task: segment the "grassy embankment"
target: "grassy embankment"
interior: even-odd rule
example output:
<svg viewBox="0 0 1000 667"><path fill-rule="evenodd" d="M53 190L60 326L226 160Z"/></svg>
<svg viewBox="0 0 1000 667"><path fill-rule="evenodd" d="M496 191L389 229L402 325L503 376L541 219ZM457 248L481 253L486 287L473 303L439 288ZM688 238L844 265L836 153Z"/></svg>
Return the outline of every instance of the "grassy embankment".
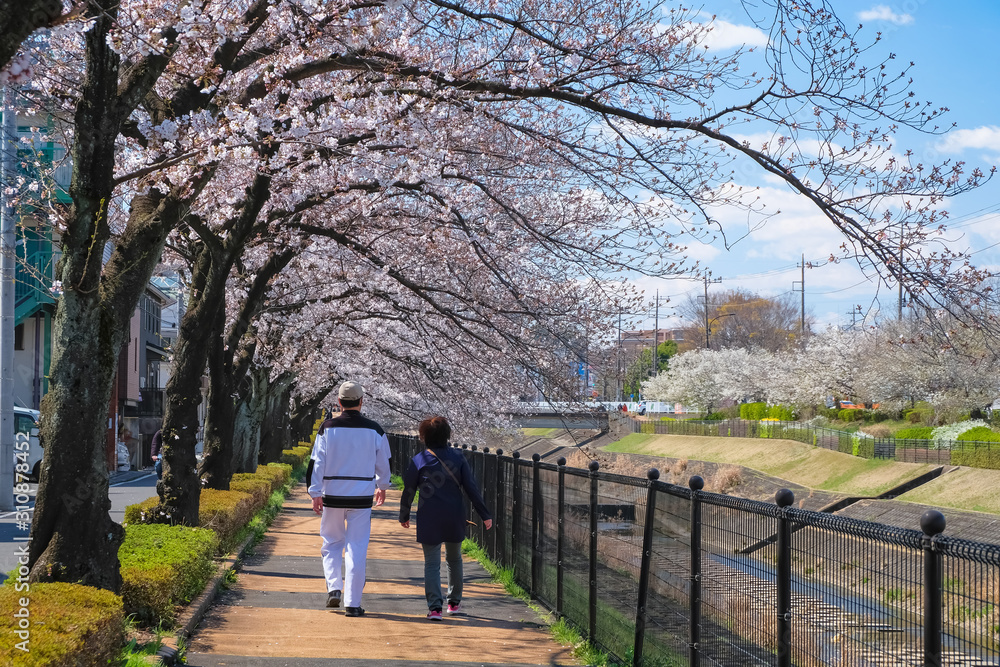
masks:
<svg viewBox="0 0 1000 667"><path fill-rule="evenodd" d="M788 440L632 434L604 448L612 452L634 453L682 459L690 459L743 466L811 488L853 495L875 496L930 470L933 466L876 459L865 459Z"/></svg>
<svg viewBox="0 0 1000 667"><path fill-rule="evenodd" d="M565 429L557 428L523 428L521 430L524 435L538 437L551 437L559 433L564 432Z"/></svg>
<svg viewBox="0 0 1000 667"><path fill-rule="evenodd" d="M889 460L864 459L787 440L631 434L604 449L613 452L632 453L740 465L811 488L852 495L875 496L930 470L935 465L906 463ZM896 499L936 506L1000 514L1000 471L983 469L962 468L900 496Z"/></svg>

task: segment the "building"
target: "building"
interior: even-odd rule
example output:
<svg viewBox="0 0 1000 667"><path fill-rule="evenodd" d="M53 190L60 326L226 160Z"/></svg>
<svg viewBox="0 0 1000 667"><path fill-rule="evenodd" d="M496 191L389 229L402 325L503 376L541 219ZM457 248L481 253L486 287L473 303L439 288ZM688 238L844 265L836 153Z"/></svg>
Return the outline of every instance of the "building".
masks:
<svg viewBox="0 0 1000 667"><path fill-rule="evenodd" d="M632 359L643 349L649 349L653 348L654 334L658 345L670 340L680 343L684 340L682 329L672 329L663 328L656 330L652 329L621 331L621 347L626 359Z"/></svg>
<svg viewBox="0 0 1000 667"><path fill-rule="evenodd" d="M152 465L149 452L153 434L161 427L164 413L165 383L164 372L169 359L162 334L162 311L176 302L151 281L147 286L131 319L129 340L120 353L113 402L116 409L117 434L129 449L133 469L142 469Z"/></svg>

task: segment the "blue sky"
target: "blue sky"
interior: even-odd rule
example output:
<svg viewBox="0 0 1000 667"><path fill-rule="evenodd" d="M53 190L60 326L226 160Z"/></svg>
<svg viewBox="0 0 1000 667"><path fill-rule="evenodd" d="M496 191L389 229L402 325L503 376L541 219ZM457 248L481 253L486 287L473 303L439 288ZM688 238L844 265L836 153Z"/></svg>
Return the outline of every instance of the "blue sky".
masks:
<svg viewBox="0 0 1000 667"><path fill-rule="evenodd" d="M914 61L912 88L919 98L950 109L942 124L956 122L957 128L945 136L909 134L895 145L893 150L909 148L928 161L964 160L968 168L1000 165L1000 61L997 57L1000 4L997 0L870 2L831 0L833 8L849 28L863 23L862 39L882 32L882 40L868 56L873 61L892 51L901 64ZM822 222L801 198L776 185L764 190L782 213L726 251L720 243L689 245L689 254L723 282L711 286L710 293L739 287L771 296L789 293L800 279L799 258L804 254L807 261L825 259L841 242L831 224ZM852 308L896 310L896 290L876 287L855 264L845 262L806 269L806 308L819 325L850 325ZM1000 173L990 183L973 192L950 200L942 207L950 213L952 247L972 250L975 265L1000 270ZM755 38L739 0L707 0L702 8L706 15L716 14L719 37L735 41ZM655 290L671 298L671 304L682 304L690 294L704 294L701 281L637 280L652 302ZM660 324L673 310L661 304ZM652 327L652 317L643 324Z"/></svg>

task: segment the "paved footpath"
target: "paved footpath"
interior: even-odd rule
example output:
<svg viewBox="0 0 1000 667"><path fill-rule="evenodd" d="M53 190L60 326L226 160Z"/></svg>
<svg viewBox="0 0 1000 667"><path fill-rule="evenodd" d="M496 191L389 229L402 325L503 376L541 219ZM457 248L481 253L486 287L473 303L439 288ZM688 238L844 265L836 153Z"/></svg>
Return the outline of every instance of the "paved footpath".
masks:
<svg viewBox="0 0 1000 667"><path fill-rule="evenodd" d="M476 561L465 558L464 616L446 617L443 622L428 622L423 590L423 557L413 529L405 530L398 523L399 492L390 490L386 503L373 511L372 534L368 555L367 582L362 601L367 614L360 618L346 618L342 609L326 609L326 590L320 554L319 517L313 513L304 485L297 486L254 554L246 559L235 586L222 594L190 639L186 663L193 667L347 667L370 667L441 664L451 667L507 665L576 665L569 649L555 642L537 616L524 603L509 596ZM446 579L446 569L442 561L442 575Z"/></svg>

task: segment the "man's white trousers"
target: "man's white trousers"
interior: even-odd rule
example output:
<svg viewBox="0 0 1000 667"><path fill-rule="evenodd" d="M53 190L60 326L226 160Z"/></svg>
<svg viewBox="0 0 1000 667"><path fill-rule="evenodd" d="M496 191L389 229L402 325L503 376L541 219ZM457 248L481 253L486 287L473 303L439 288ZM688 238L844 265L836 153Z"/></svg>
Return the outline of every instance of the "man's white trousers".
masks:
<svg viewBox="0 0 1000 667"><path fill-rule="evenodd" d="M366 579L366 561L371 529L371 508L353 509L323 507L320 534L323 540L321 552L328 591L343 590L343 606L348 607L361 607L361 598ZM342 558L347 572L342 576Z"/></svg>

